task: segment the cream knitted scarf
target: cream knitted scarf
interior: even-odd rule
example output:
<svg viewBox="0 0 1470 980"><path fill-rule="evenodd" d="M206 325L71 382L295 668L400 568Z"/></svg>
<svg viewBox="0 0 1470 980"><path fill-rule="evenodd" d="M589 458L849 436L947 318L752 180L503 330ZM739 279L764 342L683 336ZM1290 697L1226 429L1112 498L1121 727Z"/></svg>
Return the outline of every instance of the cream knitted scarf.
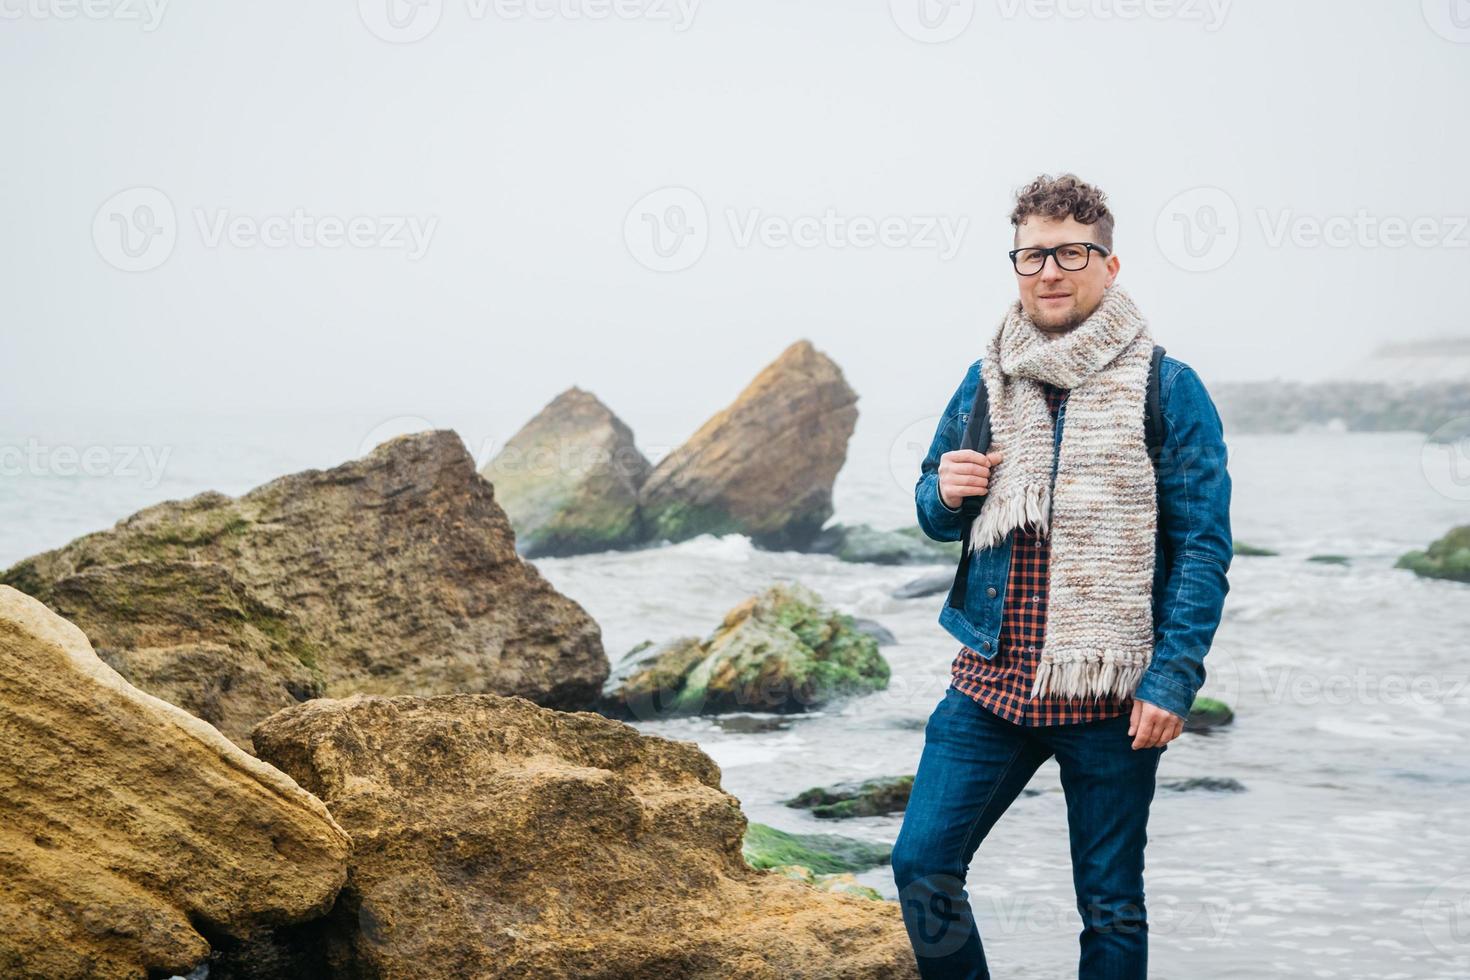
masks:
<svg viewBox="0 0 1470 980"><path fill-rule="evenodd" d="M1050 538L1048 605L1044 644L1031 696L1131 696L1151 659L1153 643L1152 584L1157 517L1155 479L1144 436L1144 400L1153 342L1147 323L1126 293L1114 284L1093 313L1068 333L1048 338L1015 302L989 343L980 367L988 395L993 449L1003 452L970 533L974 551L1000 543L1011 530L1030 523ZM1062 439L1053 488L1054 427L1041 382L1068 389Z"/></svg>

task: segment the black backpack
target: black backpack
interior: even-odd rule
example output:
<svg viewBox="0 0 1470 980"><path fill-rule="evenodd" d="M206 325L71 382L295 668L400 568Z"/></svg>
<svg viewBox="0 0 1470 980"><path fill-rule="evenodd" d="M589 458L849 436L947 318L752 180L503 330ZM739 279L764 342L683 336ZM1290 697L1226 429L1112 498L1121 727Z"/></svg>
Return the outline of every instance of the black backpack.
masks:
<svg viewBox="0 0 1470 980"><path fill-rule="evenodd" d="M1152 354L1144 403L1145 436L1148 454L1157 478L1160 452L1163 442L1163 423L1159 400L1159 369L1166 348L1155 344ZM962 609L966 600L971 553L970 537L972 526L985 500L985 495L971 495L963 499L961 506L963 529L961 538L962 551L948 603L952 607ZM982 453L987 452L992 439L988 406L988 394L983 378L978 387L960 447Z"/></svg>

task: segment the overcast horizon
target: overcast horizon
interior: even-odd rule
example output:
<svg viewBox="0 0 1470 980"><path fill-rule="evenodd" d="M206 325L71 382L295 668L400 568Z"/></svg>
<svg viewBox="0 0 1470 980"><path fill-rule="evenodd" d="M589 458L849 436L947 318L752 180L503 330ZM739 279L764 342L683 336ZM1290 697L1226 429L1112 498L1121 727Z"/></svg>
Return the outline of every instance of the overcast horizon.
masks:
<svg viewBox="0 0 1470 980"><path fill-rule="evenodd" d="M1105 189L1117 218L1121 278L1167 349L1210 381L1332 378L1391 341L1470 336L1470 196L1458 167L1470 148L1461 104L1470 78L1470 36L1449 5L1296 4L1211 0L1025 0L835 3L518 0L377 0L302 8L267 2L238 11L141 0L17 0L4 6L0 76L13 96L0 109L13 149L4 163L6 345L13 372L0 406L11 412L419 413L474 408L511 430L572 384L591 390L635 429L672 414L697 422L722 407L789 344L805 337L840 364L867 413L937 412L1014 297L1008 216L1014 191L1039 173L1071 171Z"/></svg>

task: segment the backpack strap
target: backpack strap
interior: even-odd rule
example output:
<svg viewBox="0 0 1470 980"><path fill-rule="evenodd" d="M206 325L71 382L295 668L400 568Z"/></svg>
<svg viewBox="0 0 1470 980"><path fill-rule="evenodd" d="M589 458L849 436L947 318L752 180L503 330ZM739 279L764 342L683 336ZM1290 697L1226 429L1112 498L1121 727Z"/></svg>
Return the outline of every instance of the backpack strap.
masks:
<svg viewBox="0 0 1470 980"><path fill-rule="evenodd" d="M1164 441L1164 424L1160 400L1160 364L1165 352L1165 347L1156 344L1153 348L1148 378L1145 401L1145 436L1150 460L1155 469L1156 479L1159 461Z"/></svg>
<svg viewBox="0 0 1470 980"><path fill-rule="evenodd" d="M1145 396L1145 438L1149 457L1157 479L1159 460L1164 440L1159 377L1161 360L1165 353L1165 347L1155 344L1152 351ZM969 570L972 558L970 539L972 526L988 495L970 495L962 501L961 512L963 521L961 539L962 550L948 602L951 607L963 609L967 595ZM982 376L959 447L982 453L987 452L991 441L991 429L988 411L988 392Z"/></svg>
<svg viewBox="0 0 1470 980"><path fill-rule="evenodd" d="M962 499L961 512L963 522L961 540L962 550L948 602L950 606L962 609L966 600L969 570L972 558L970 539L972 526L986 499L985 495L972 495ZM988 392L982 375L979 382L966 427L959 447L982 453L987 452L991 441L991 428L988 410Z"/></svg>

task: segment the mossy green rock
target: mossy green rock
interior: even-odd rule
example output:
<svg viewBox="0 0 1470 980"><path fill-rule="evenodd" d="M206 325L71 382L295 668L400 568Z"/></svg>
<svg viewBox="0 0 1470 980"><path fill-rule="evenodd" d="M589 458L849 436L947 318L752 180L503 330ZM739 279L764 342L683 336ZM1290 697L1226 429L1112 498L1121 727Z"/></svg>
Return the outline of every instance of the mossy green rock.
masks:
<svg viewBox="0 0 1470 980"><path fill-rule="evenodd" d="M1309 556L1307 560L1311 562L1317 563L1339 565L1344 565L1348 564L1350 560L1347 556L1332 554L1321 554Z"/></svg>
<svg viewBox="0 0 1470 980"><path fill-rule="evenodd" d="M951 563L960 559L960 542L939 542L929 538L917 526L894 531L878 530L866 524L852 525L837 524L824 529L808 550L816 553L831 554L845 562L890 565Z"/></svg>
<svg viewBox="0 0 1470 980"><path fill-rule="evenodd" d="M705 641L687 637L645 651L635 648L636 657L628 664L620 663L607 684L599 710L614 717L650 720L669 716L745 712L797 713L815 709L833 700L885 689L891 671L874 638L859 631L850 616L830 610L812 590L796 583L782 583L737 605Z"/></svg>
<svg viewBox="0 0 1470 980"><path fill-rule="evenodd" d="M864 870L888 863L892 848L838 835L828 834L796 834L779 830L764 824L752 822L748 825L743 847L745 860L753 867L764 870L786 865L800 865L816 873L837 873Z"/></svg>
<svg viewBox="0 0 1470 980"><path fill-rule="evenodd" d="M1230 724L1234 718L1232 709L1224 702L1206 697L1196 697L1184 725L1185 730L1194 732L1207 730Z"/></svg>
<svg viewBox="0 0 1470 980"><path fill-rule="evenodd" d="M1441 538L1430 544L1427 550L1408 552L1399 558L1394 567L1406 568L1421 576L1470 583L1470 525L1462 525L1454 528Z"/></svg>
<svg viewBox="0 0 1470 980"><path fill-rule="evenodd" d="M882 777L824 787L811 788L786 801L787 806L810 810L815 818L834 819L881 815L903 812L906 808L914 777L906 775L895 777Z"/></svg>
<svg viewBox="0 0 1470 980"><path fill-rule="evenodd" d="M1267 548L1261 547L1238 541L1233 542L1233 554L1237 556L1278 556L1278 552Z"/></svg>

